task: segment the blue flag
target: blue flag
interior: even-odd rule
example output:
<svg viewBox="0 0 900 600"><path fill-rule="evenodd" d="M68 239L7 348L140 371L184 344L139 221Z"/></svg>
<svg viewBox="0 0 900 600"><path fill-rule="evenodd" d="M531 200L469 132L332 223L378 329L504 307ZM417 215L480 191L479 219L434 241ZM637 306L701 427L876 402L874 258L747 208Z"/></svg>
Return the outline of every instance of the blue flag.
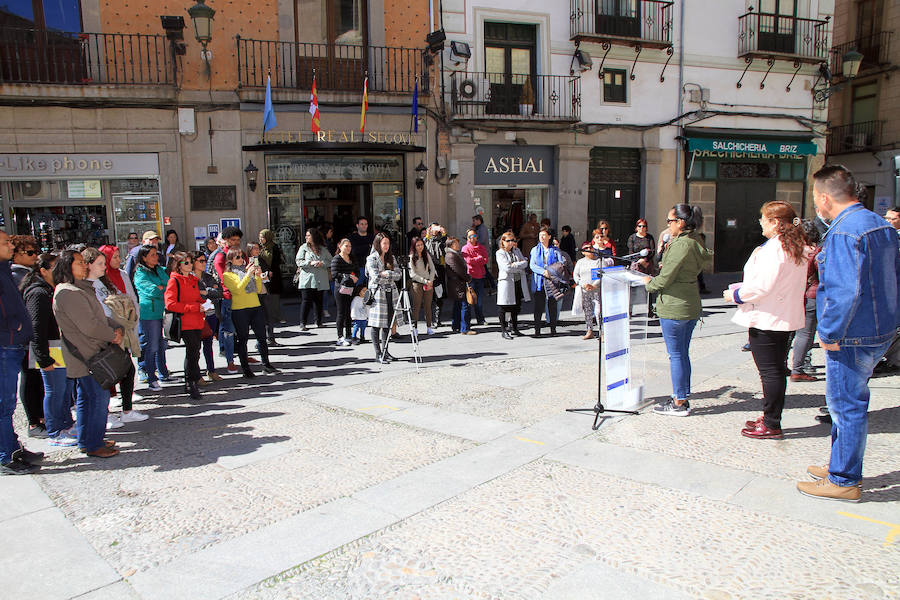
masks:
<svg viewBox="0 0 900 600"><path fill-rule="evenodd" d="M267 76L267 81L264 112L263 129L264 133L277 126L277 120L274 111L272 101L270 76Z"/></svg>
<svg viewBox="0 0 900 600"><path fill-rule="evenodd" d="M416 78L415 82L413 95L412 102L412 109L413 128L414 132L418 133L418 79Z"/></svg>

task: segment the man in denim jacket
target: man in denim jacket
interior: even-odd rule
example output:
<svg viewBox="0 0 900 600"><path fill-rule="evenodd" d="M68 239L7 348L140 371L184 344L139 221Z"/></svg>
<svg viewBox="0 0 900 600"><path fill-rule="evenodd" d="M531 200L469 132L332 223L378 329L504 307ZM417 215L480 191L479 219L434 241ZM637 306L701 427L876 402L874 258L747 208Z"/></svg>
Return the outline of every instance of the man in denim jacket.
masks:
<svg viewBox="0 0 900 600"><path fill-rule="evenodd" d="M821 252L817 255L820 283L817 293L817 332L826 354L826 401L833 421L831 458L828 467L810 466L807 472L817 481L797 483L798 490L808 496L849 501L859 501L863 458L866 442L869 395L868 382L874 367L886 351L897 329L900 313L898 298L900 294L900 263L897 234L885 220L858 202L856 179L844 166L825 166L814 174L813 198L817 214L831 224L825 236Z"/></svg>

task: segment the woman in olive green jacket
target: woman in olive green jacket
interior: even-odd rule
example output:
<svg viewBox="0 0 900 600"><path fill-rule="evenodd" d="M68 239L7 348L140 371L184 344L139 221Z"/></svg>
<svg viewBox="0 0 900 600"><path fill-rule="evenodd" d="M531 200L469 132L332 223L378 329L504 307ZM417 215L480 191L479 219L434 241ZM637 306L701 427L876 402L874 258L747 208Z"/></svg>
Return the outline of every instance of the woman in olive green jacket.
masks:
<svg viewBox="0 0 900 600"><path fill-rule="evenodd" d="M646 278L646 288L648 292L658 294L656 307L669 357L673 391L672 399L654 408L655 413L673 416L686 416L691 412L689 403L691 368L689 349L692 333L701 315L701 305L697 276L712 259L712 254L701 242L697 230L702 224L702 214L699 208L684 204L677 204L668 212L667 223L671 239L661 262L659 275Z"/></svg>

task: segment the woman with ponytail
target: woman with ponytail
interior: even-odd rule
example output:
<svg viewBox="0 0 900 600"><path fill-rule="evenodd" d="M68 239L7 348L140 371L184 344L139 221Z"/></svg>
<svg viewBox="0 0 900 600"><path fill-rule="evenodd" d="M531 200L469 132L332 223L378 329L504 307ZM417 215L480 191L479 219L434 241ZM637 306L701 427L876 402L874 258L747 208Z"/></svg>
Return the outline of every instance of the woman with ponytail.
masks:
<svg viewBox="0 0 900 600"><path fill-rule="evenodd" d="M749 342L752 354L760 374L764 399L764 414L753 421L747 421L741 433L745 437L759 439L782 438L781 420L789 371L787 363L791 332L802 329L805 323L804 303L807 279L807 262L809 250L800 219L790 204L780 201L771 201L761 207L760 227L767 241L755 250L745 265L743 282L723 292L724 300L740 305L732 320L736 323L749 328Z"/></svg>
<svg viewBox="0 0 900 600"><path fill-rule="evenodd" d="M670 416L686 416L691 412L689 403L691 370L689 348L693 331L701 315L701 304L696 276L712 261L712 253L704 247L698 231L703 222L701 210L697 207L686 204L677 204L669 212L667 218L669 241L657 276L645 278L647 292L658 294L656 309L669 357L673 391L672 398L653 409L655 413Z"/></svg>

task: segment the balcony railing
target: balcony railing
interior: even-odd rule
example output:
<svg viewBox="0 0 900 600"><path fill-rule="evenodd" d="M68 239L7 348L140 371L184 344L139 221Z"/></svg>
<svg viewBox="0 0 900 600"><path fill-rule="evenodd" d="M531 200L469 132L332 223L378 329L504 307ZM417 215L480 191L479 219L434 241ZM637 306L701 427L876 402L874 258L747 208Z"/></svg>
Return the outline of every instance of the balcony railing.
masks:
<svg viewBox="0 0 900 600"><path fill-rule="evenodd" d="M581 100L580 93L580 78L568 76L489 73L455 72L451 74L452 115L454 119L488 119L546 121L578 121L580 117Z"/></svg>
<svg viewBox="0 0 900 600"><path fill-rule="evenodd" d="M833 155L858 152L870 152L880 149L884 121L869 121L839 126L831 128L827 141L827 155Z"/></svg>
<svg viewBox="0 0 900 600"><path fill-rule="evenodd" d="M739 57L781 57L801 62L824 62L829 60L828 29L828 21L799 18L768 13L749 12L739 17Z"/></svg>
<svg viewBox="0 0 900 600"><path fill-rule="evenodd" d="M570 35L572 39L582 39L600 41L617 41L635 43L651 47L667 47L672 45L673 11L674 2L666 0L570 0Z"/></svg>
<svg viewBox="0 0 900 600"><path fill-rule="evenodd" d="M420 93L427 89L423 51L419 49L409 48L287 42L247 39L237 36L239 82L242 88L265 88L267 75L271 75L272 88L311 90L314 71L319 91L342 91L362 93L364 77L368 74L368 91L411 95L418 75Z"/></svg>
<svg viewBox="0 0 900 600"><path fill-rule="evenodd" d="M831 72L833 76L843 76L842 69L843 56L850 50L855 50L863 55L860 71L890 64L890 45L893 31L884 31L877 34L862 37L851 41L836 45L832 47Z"/></svg>
<svg viewBox="0 0 900 600"><path fill-rule="evenodd" d="M115 84L168 85L173 83L174 75L169 41L162 35L106 33L70 33L36 29L2 28L0 32L0 82L7 83L86 84Z"/></svg>

